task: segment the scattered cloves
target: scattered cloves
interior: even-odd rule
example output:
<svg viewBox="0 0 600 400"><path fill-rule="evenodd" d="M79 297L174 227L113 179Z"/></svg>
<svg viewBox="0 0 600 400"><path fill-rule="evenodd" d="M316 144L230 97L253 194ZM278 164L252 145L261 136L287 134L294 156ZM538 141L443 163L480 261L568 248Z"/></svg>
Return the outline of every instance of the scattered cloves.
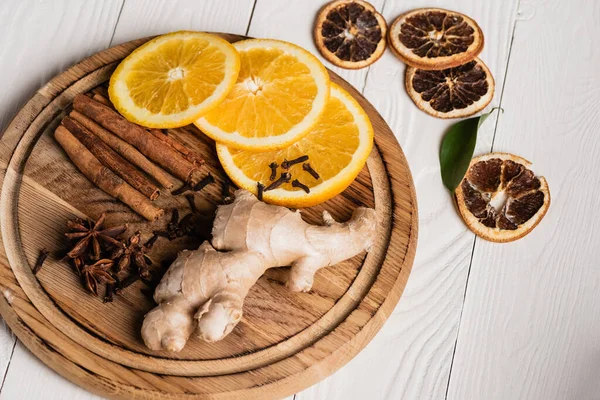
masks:
<svg viewBox="0 0 600 400"><path fill-rule="evenodd" d="M310 158L306 155L304 155L292 160L284 160L281 164L281 166L282 168L287 170L288 169L292 166L296 164L298 164L308 160Z"/></svg>
<svg viewBox="0 0 600 400"><path fill-rule="evenodd" d="M263 199L263 194L265 189L265 185L260 182L257 182L257 197L259 201L262 201Z"/></svg>
<svg viewBox="0 0 600 400"><path fill-rule="evenodd" d="M193 231L193 225L192 220L193 214L189 213L182 218L178 225L180 225L179 226L176 232L177 237L182 237L189 234Z"/></svg>
<svg viewBox="0 0 600 400"><path fill-rule="evenodd" d="M186 183L182 185L182 186L175 190L171 192L171 195L175 196L180 195L184 193L189 190L191 190L194 188L188 183Z"/></svg>
<svg viewBox="0 0 600 400"><path fill-rule="evenodd" d="M310 193L310 189L305 185L296 179L291 182L293 187L300 188L307 193Z"/></svg>
<svg viewBox="0 0 600 400"><path fill-rule="evenodd" d="M285 172L281 174L281 175L278 179L265 188L264 191L268 191L273 190L277 188L283 184L289 182L291 179L291 175L289 172Z"/></svg>
<svg viewBox="0 0 600 400"><path fill-rule="evenodd" d="M40 252L40 253L36 262L32 270L32 271L34 275L38 273L49 254L49 251L45 248L43 248Z"/></svg>
<svg viewBox="0 0 600 400"><path fill-rule="evenodd" d="M192 194L188 194L185 196L188 202L192 213L195 214L198 212L195 202L195 196Z"/></svg>
<svg viewBox="0 0 600 400"><path fill-rule="evenodd" d="M154 233L152 237L146 242L145 247L148 249L152 249L153 246L157 240L160 236L158 234Z"/></svg>
<svg viewBox="0 0 600 400"><path fill-rule="evenodd" d="M277 172L278 164L275 162L273 162L269 164L269 167L271 170L270 180L272 181L275 180Z"/></svg>
<svg viewBox="0 0 600 400"><path fill-rule="evenodd" d="M115 289L115 284L113 283L108 283L106 286L105 297L104 295L103 303L105 303L112 302Z"/></svg>
<svg viewBox="0 0 600 400"><path fill-rule="evenodd" d="M225 200L228 198L229 198L230 185L230 181L226 178L223 183L222 190L222 199Z"/></svg>
<svg viewBox="0 0 600 400"><path fill-rule="evenodd" d="M232 199L229 194L231 188L233 187L234 191L238 188L230 181L228 177L225 177L222 188L222 199L223 203L229 204L232 200Z"/></svg>
<svg viewBox="0 0 600 400"><path fill-rule="evenodd" d="M313 169L309 163L304 163L302 166L303 170L307 172L315 179L320 179L320 175Z"/></svg>
<svg viewBox="0 0 600 400"><path fill-rule="evenodd" d="M210 184L215 182L215 180L212 174L208 173L208 175L201 180L193 187L193 191L198 192L196 191L200 191L205 187Z"/></svg>

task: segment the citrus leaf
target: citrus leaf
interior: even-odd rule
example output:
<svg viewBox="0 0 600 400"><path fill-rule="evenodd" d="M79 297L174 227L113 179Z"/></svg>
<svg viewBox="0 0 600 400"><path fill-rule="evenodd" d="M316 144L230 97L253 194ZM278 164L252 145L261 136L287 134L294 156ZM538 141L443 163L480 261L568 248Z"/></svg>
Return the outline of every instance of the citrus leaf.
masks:
<svg viewBox="0 0 600 400"><path fill-rule="evenodd" d="M445 186L453 193L462 180L466 173L474 153L478 130L481 125L489 116L497 108L493 108L490 112L482 114L479 116L463 120L454 124L443 138L440 150L440 163L442 180Z"/></svg>

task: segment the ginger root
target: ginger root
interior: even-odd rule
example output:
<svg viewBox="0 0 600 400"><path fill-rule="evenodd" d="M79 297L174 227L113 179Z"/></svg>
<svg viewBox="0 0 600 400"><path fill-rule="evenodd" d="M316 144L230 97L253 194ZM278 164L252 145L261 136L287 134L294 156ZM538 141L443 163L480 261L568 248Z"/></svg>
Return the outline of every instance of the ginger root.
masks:
<svg viewBox="0 0 600 400"><path fill-rule="evenodd" d="M348 223L337 223L327 211L323 212L323 226L313 226L303 221L299 212L261 202L252 194L244 190L237 190L233 204L219 206L212 230L212 245L205 241L197 251L183 251L168 270L154 293L154 299L158 305L145 316L142 328L142 337L146 345L153 350L181 351L195 328L200 339L209 342L219 341L229 334L241 319L244 299L249 290L268 268L283 266L291 266L287 287L294 291L309 291L312 287L314 275L319 269L338 263L371 248L377 228L375 210L357 207Z"/></svg>

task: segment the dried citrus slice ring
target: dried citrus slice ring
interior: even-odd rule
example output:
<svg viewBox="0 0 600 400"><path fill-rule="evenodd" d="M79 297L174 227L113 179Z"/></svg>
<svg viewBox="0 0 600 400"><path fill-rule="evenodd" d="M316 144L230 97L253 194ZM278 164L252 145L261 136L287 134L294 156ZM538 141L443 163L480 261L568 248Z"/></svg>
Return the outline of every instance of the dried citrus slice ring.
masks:
<svg viewBox="0 0 600 400"><path fill-rule="evenodd" d="M423 8L411 11L401 15L393 22L389 30L389 42L395 54L404 62L409 65L417 68L439 70L457 66L472 60L482 51L484 44L484 37L480 28L474 20L461 13L437 8Z"/></svg>
<svg viewBox="0 0 600 400"><path fill-rule="evenodd" d="M487 240L498 242L507 242L519 239L529 233L539 223L546 213L550 204L550 195L548 186L544 177L537 177L529 168L531 163L523 158L507 153L490 153L473 159L465 177L455 192L459 212L470 229L479 236Z"/></svg>
<svg viewBox="0 0 600 400"><path fill-rule="evenodd" d="M182 31L160 36L140 46L121 62L111 77L109 89L109 96L116 109L129 120L143 126L155 128L168 128L184 126L192 122L222 101L234 85L240 69L240 58L233 45L218 36L200 32Z"/></svg>
<svg viewBox="0 0 600 400"><path fill-rule="evenodd" d="M267 187L283 174L288 171L291 175L290 181L273 190L264 191L263 198L268 202L295 208L312 206L323 202L342 192L352 183L363 167L371 151L373 144L373 129L367 114L353 97L338 85L332 83L330 96L323 114L309 135L285 149L274 151L257 153L244 150L232 149L217 143L217 154L224 169L235 184L256 194L258 181ZM304 162L296 164L285 170L282 166L285 160L296 160L305 156L313 172L318 172L316 177L309 171ZM274 162L279 166L274 177L269 165ZM306 186L308 194L298 185L294 186L294 180Z"/></svg>
<svg viewBox="0 0 600 400"><path fill-rule="evenodd" d="M406 71L405 81L407 92L415 104L422 110L433 116L440 118L458 118L473 115L487 106L493 98L495 86L493 77L487 66L479 58L460 66L443 70L426 70L408 67Z"/></svg>
<svg viewBox="0 0 600 400"><path fill-rule="evenodd" d="M233 43L241 57L241 69L236 83L223 102L201 118L195 121L195 125L206 134L218 142L234 147L257 151L265 151L285 147L299 140L308 133L323 111L329 95L330 80L326 69L316 57L304 49L296 45L282 41L267 39L250 39Z"/></svg>
<svg viewBox="0 0 600 400"><path fill-rule="evenodd" d="M315 24L314 33L316 44L323 57L334 64L343 68L352 69L359 69L370 65L382 56L386 46L386 34L387 26L385 20L370 3L359 0L336 0L324 6L319 13Z"/></svg>

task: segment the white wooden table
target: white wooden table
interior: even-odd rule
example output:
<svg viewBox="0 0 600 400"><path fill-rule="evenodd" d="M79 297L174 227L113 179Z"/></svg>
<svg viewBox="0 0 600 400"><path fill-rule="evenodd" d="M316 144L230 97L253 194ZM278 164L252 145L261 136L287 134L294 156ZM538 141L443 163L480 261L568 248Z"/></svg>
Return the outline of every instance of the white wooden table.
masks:
<svg viewBox="0 0 600 400"><path fill-rule="evenodd" d="M371 101L390 125L408 157L417 189L420 219L420 234L416 260L406 291L388 323L362 353L331 377L295 396L295 400L324 399L600 399L600 45L600 2L595 0L430 0L372 0L389 23L402 12L422 6L439 6L464 12L478 21L485 34L486 46L481 56L496 77L496 94L491 106L503 106L505 113L487 120L480 133L476 152L509 151L534 161L534 170L548 178L553 202L542 224L524 239L510 244L492 244L476 238L462 223L440 178L438 155L440 140L450 122L432 118L415 108L404 90L404 67L389 51L371 67L357 71L336 70ZM317 54L312 38L313 18L324 0L87 0L1 0L0 5L0 127L2 131L19 108L46 81L80 59L113 45L140 37L183 29L229 32L292 41ZM43 365L4 327L0 332L0 399L96 399Z"/></svg>

